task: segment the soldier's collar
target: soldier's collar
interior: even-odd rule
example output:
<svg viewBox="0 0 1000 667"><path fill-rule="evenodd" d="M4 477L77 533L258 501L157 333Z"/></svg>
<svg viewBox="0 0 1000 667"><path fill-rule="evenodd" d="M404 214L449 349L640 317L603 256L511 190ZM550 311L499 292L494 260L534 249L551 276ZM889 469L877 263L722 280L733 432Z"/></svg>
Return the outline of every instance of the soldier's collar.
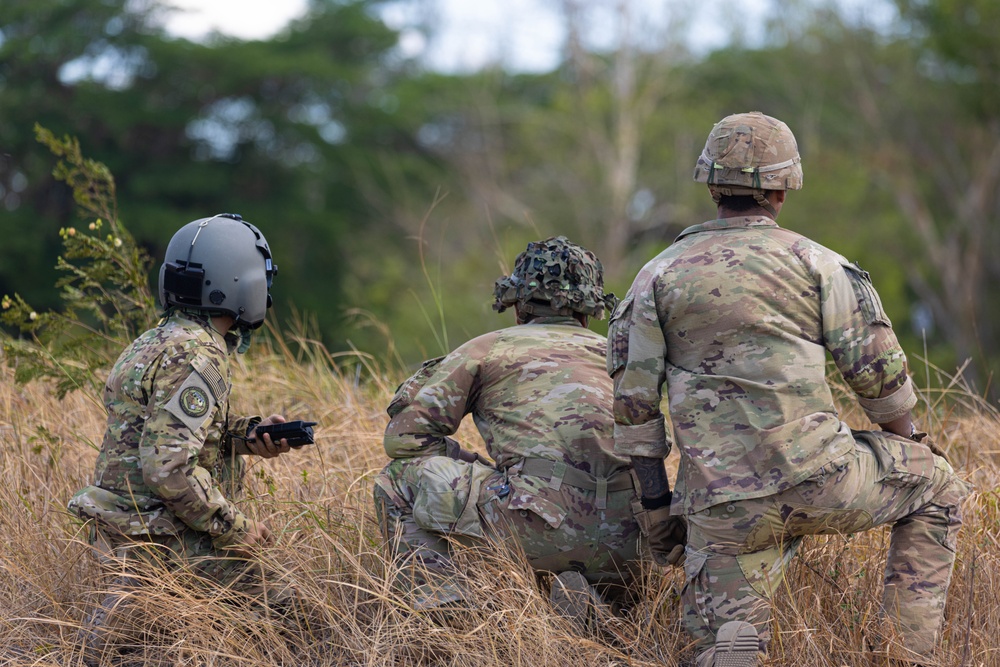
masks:
<svg viewBox="0 0 1000 667"><path fill-rule="evenodd" d="M583 325L575 318L571 316L536 316L526 323L527 325L536 324L558 324L582 326Z"/></svg>
<svg viewBox="0 0 1000 667"><path fill-rule="evenodd" d="M167 314L167 318L175 318L182 319L200 326L206 330L214 339L230 353L234 350L239 341L239 336L232 337L232 331L228 334L223 334L214 328L209 317L202 313L181 309L175 309Z"/></svg>
<svg viewBox="0 0 1000 667"><path fill-rule="evenodd" d="M694 233L732 229L742 229L760 227L778 227L776 221L766 216L745 216L743 217L737 217L723 218L712 220L689 227L683 231L676 237L675 241Z"/></svg>

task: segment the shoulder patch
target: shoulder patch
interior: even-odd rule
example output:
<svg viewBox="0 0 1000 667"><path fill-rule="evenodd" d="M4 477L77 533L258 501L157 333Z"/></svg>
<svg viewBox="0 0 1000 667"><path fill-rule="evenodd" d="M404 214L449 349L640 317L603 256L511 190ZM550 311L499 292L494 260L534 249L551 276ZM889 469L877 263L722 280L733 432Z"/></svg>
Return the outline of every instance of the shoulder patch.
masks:
<svg viewBox="0 0 1000 667"><path fill-rule="evenodd" d="M209 405L209 398L201 388L196 386L189 386L182 391L179 397L179 404L184 413L193 417L202 417L207 413Z"/></svg>
<svg viewBox="0 0 1000 667"><path fill-rule="evenodd" d="M208 385L198 372L192 372L189 376L179 387L164 407L169 412L193 432L199 431L211 417L214 409L218 402Z"/></svg>
<svg viewBox="0 0 1000 667"><path fill-rule="evenodd" d="M221 374L216 364L214 364L206 357L200 357L192 362L192 367L202 378L208 386L216 400L222 402L228 394L228 384Z"/></svg>
<svg viewBox="0 0 1000 667"><path fill-rule="evenodd" d="M634 297L631 289L624 299L620 302L611 316L608 329L606 352L606 370L611 377L618 371L626 366L628 358L631 320Z"/></svg>

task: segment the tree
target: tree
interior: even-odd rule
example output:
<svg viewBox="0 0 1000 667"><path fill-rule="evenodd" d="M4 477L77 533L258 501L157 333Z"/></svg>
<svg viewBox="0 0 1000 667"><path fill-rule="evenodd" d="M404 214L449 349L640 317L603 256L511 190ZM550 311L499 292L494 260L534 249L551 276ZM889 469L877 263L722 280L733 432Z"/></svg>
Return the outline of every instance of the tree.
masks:
<svg viewBox="0 0 1000 667"><path fill-rule="evenodd" d="M0 144L3 148L4 232L15 241L0 248L0 291L18 291L41 306L54 307L56 294L28 286L53 284L50 268L59 249L56 231L73 217L69 192L54 182L31 135L34 122L79 139L85 152L116 174L121 217L154 258L158 258L174 230L191 219L222 211L239 212L266 232L281 270L274 291L279 314L289 315L292 305L315 316L328 343L342 339L345 296L341 289L350 237L357 229L380 224L359 194L358 172L381 174L378 165L389 155L412 171L426 163L409 111L391 97L394 81L407 73L408 63L392 55L398 36L379 19L368 0L313 0L307 15L270 40L246 42L218 37L203 45L167 36L154 21L161 8L154 0L15 0L0 4Z"/></svg>

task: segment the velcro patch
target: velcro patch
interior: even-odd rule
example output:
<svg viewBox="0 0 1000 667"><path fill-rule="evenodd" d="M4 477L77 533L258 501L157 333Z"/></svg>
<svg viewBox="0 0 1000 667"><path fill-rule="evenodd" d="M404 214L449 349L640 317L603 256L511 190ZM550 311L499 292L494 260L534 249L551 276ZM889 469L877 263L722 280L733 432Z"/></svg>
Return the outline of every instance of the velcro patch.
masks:
<svg viewBox="0 0 1000 667"><path fill-rule="evenodd" d="M217 402L213 393L209 386L198 372L192 372L177 390L165 405L165 409L178 419L193 432L199 431L211 417Z"/></svg>
<svg viewBox="0 0 1000 667"><path fill-rule="evenodd" d="M217 366L209 358L203 357L195 360L192 364L193 369L201 376L211 390L213 395L217 401L221 402L225 400L228 394L229 386L221 374Z"/></svg>

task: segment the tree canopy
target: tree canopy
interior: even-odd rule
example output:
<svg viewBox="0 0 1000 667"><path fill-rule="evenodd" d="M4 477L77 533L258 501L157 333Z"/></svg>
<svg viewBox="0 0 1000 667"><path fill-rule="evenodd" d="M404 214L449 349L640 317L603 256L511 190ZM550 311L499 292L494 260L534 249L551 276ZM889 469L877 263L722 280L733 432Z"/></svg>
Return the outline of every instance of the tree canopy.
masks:
<svg viewBox="0 0 1000 667"><path fill-rule="evenodd" d="M654 40L622 12L616 39L596 51L576 40L583 7L566 2L567 44L562 62L550 72L525 75L494 67L460 75L428 71L405 56L372 0L313 0L307 14L267 40L243 41L217 36L202 44L172 37L159 28L156 0L14 0L0 4L0 219L6 243L0 246L0 293L16 293L43 307L57 304L53 267L61 246L57 231L74 220L73 195L50 175L53 159L34 139L34 124L78 138L84 154L107 165L116 179L120 218L156 261L174 230L191 219L223 211L239 212L264 230L282 270L274 289L279 324L309 318L327 346L385 352L388 339L407 362L442 353L467 337L504 324L490 309L492 284L530 239L561 233L592 249L605 261L608 285L622 293L640 267L682 229L715 215L708 194L690 180L694 161L713 123L728 113L758 109L786 121L796 134L803 157L806 187L790 196L779 221L858 261L871 273L905 347L950 371L971 357L967 376L985 390L1000 357L1000 264L991 256L1000 241L1000 47L991 34L1000 17L991 0L895 0L896 19L876 30L814 3L771 23L759 46L738 40L706 54L694 54L671 34ZM375 322L386 337L358 327Z"/></svg>

